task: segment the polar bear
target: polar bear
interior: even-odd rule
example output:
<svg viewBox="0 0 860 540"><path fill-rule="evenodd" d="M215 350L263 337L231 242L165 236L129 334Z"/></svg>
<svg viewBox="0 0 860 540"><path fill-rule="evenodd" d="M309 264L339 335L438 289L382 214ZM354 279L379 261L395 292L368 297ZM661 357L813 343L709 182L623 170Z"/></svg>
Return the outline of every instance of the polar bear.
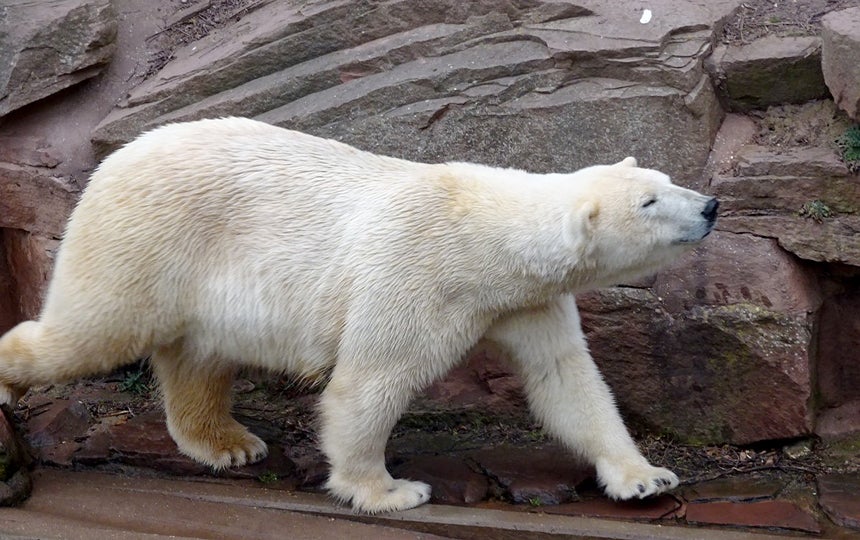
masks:
<svg viewBox="0 0 860 540"><path fill-rule="evenodd" d="M96 171L70 219L39 320L22 322L0 338L0 400L12 404L27 387L108 371L148 355L163 392L168 429L181 452L215 468L238 466L264 458L267 445L231 417L231 384L237 365L254 366L328 380L321 397L321 445L332 469L326 486L332 495L366 513L406 509L428 501L431 488L424 483L392 478L385 468L384 451L390 431L414 395L447 372L483 336L504 347L521 373L530 407L549 432L594 466L608 496L618 499L649 496L675 487L679 481L671 471L650 465L637 449L587 349L573 294L648 274L706 237L715 224L717 200L673 184L663 173L637 167L633 157L614 165L590 167L570 174L537 174L465 163L424 164L375 155L332 141L246 119L226 118L168 125L147 133L108 157Z"/></svg>

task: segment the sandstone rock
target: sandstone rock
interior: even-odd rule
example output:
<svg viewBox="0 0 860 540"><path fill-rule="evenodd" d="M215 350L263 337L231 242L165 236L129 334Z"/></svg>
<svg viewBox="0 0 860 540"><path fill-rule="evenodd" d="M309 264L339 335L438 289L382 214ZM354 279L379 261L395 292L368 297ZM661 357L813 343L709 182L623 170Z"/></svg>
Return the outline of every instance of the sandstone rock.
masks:
<svg viewBox="0 0 860 540"><path fill-rule="evenodd" d="M829 474L818 477L819 497L819 503L831 519L840 526L849 527L860 530L860 499L857 495L860 491L860 477L856 474Z"/></svg>
<svg viewBox="0 0 860 540"><path fill-rule="evenodd" d="M10 422L7 409L4 407L0 412L0 506L10 506L18 504L28 497L32 486L27 468L30 460L19 441L12 422Z"/></svg>
<svg viewBox="0 0 860 540"><path fill-rule="evenodd" d="M860 293L856 289L846 288L827 298L821 310L819 320L818 359L818 386L820 397L820 404L824 407L837 407L853 401L860 403L860 365L857 361L857 352L860 348ZM837 434L835 423L827 422L832 426L825 431L831 436ZM860 430L860 416L854 422L854 429ZM819 428L823 427L819 421Z"/></svg>
<svg viewBox="0 0 860 540"><path fill-rule="evenodd" d="M673 496L662 495L643 500L621 501L613 501L605 498L562 504L555 506L541 507L537 510L551 514L597 517L614 519L655 520L672 520L683 517L684 513L683 503Z"/></svg>
<svg viewBox="0 0 860 540"><path fill-rule="evenodd" d="M59 247L59 240L51 236L45 236L16 229L5 229L0 231L4 239L3 243L8 264L8 273L11 284L12 297L21 317L28 320L37 318L41 310L43 300L50 278L56 253Z"/></svg>
<svg viewBox="0 0 860 540"><path fill-rule="evenodd" d="M20 310L18 305L15 284L5 254L3 234L0 234L0 335L15 325L21 318Z"/></svg>
<svg viewBox="0 0 860 540"><path fill-rule="evenodd" d="M55 0L39 3L22 0L13 0L0 7L0 14L6 22L0 31L0 116L96 75L109 60L113 51L116 32L116 21L110 0Z"/></svg>
<svg viewBox="0 0 860 540"><path fill-rule="evenodd" d="M827 96L827 91L821 69L821 40L816 37L787 37L767 36L742 45L722 45L717 47L707 63L708 69L722 91L729 109L740 111L746 111L784 103L799 103Z"/></svg>
<svg viewBox="0 0 860 540"><path fill-rule="evenodd" d="M174 474L194 475L208 472L207 468L180 454L166 427L162 413L149 412L128 419L122 423L103 422L96 426L88 435L81 448L75 455L75 462L86 465L102 465L108 463L114 463L144 467Z"/></svg>
<svg viewBox="0 0 860 540"><path fill-rule="evenodd" d="M45 169L10 163L0 163L0 228L14 228L45 235L60 236L65 227L66 222L80 194L79 188L68 179L54 177Z"/></svg>
<svg viewBox="0 0 860 540"><path fill-rule="evenodd" d="M666 309L673 313L680 313L701 306L724 306L736 304L749 304L780 313L803 314L817 311L822 301L815 276L779 247L775 240L753 236L733 234L719 231L712 234L703 244L684 256L669 268L657 275L653 289Z"/></svg>
<svg viewBox="0 0 860 540"><path fill-rule="evenodd" d="M723 0L655 17L647 27L638 22L638 12L603 2L569 3L541 2L528 3L475 1L433 3L414 0L396 0L369 10L340 1L321 2L306 10L277 3L261 4L235 27L228 27L188 46L154 78L139 87L97 129L94 140L103 153L136 136L141 130L172 121L231 114L249 115L276 124L342 140L373 151L425 161L459 159L540 170L565 170L635 154L650 166L667 170L682 180L693 181L703 166L721 114L709 81L702 68L702 58L710 52L713 28L738 2ZM673 130L662 129L652 118L670 115L677 121ZM250 37L237 43L238 29L246 29ZM577 137L570 138L571 125L577 125ZM617 156L606 149L624 147Z"/></svg>
<svg viewBox="0 0 860 540"><path fill-rule="evenodd" d="M526 406L522 392L522 384L518 376L512 373L512 367L498 350L489 342L481 342L469 354L466 362L450 371L443 379L438 381L425 391L421 402L434 408L449 409L470 406L498 412L522 409Z"/></svg>
<svg viewBox="0 0 860 540"><path fill-rule="evenodd" d="M58 162L58 158L50 147L35 138L24 137L20 139L8 138L10 144L1 146L0 159L10 159L18 162L0 162L0 265L0 330L10 327L21 320L35 318L40 311L43 297L53 266L53 262L65 224L80 195L80 187L67 178L55 175L52 169Z"/></svg>
<svg viewBox="0 0 860 540"><path fill-rule="evenodd" d="M476 452L471 456L481 470L491 478L495 480L513 502L523 504L541 504L554 505L571 501L575 494L576 486L594 475L592 468L581 464L567 451L559 447L549 447L536 451L532 449L528 451L518 448L501 446L493 449Z"/></svg>
<svg viewBox="0 0 860 540"><path fill-rule="evenodd" d="M804 259L860 265L860 248L855 240L856 232L860 226L860 184L829 150L817 148L797 149L784 149L752 147L743 150L738 161L739 176L717 175L711 181L712 191L721 201L720 229L739 233L749 233L777 239L783 248ZM814 208L818 208L822 211L817 216Z"/></svg>
<svg viewBox="0 0 860 540"><path fill-rule="evenodd" d="M811 411L808 404L811 391L809 361L812 321L807 313L783 313L769 310L741 297L726 296L712 299L720 305L695 305L687 311L673 312L650 290L614 288L579 296L583 323L592 353L617 397L620 407L632 424L671 433L679 439L697 443L725 443L744 444L764 440L796 437L811 433ZM745 283L726 284L726 290L740 291Z"/></svg>
<svg viewBox="0 0 860 540"><path fill-rule="evenodd" d="M213 474L212 469L194 461L180 453L167 429L162 411L148 411L131 417L117 416L103 418L85 433L78 428L77 439L81 440L80 448L72 456L72 463L90 466L105 466L128 465L176 475L198 475ZM220 472L219 475L239 479L255 479L267 477L280 488L295 488L299 483L296 474L296 466L280 445L272 444L267 458L257 463Z"/></svg>
<svg viewBox="0 0 860 540"><path fill-rule="evenodd" d="M60 399L45 403L45 409L39 409L33 417L27 422L27 441L33 449L34 455L40 462L63 466L70 466L73 462L73 456L81 447L79 440L89 427L91 420L91 415L84 404L76 400Z"/></svg>
<svg viewBox="0 0 860 540"><path fill-rule="evenodd" d="M813 516L792 502L775 500L750 503L720 502L704 503L692 503L687 506L686 516L687 522L695 524L726 525L767 528L777 528L801 531L816 534L821 532L821 526Z"/></svg>
<svg viewBox="0 0 860 540"><path fill-rule="evenodd" d="M860 120L860 64L857 60L860 55L860 6L829 13L822 18L822 67L826 83L838 106L856 120Z"/></svg>
<svg viewBox="0 0 860 540"><path fill-rule="evenodd" d="M769 147L754 145L746 145L738 152L737 161L737 172L739 176L776 176L787 177L796 176L819 177L838 177L847 176L849 172L846 166L832 149L817 147L795 147L781 148L777 150Z"/></svg>
<svg viewBox="0 0 860 540"><path fill-rule="evenodd" d="M690 441L743 443L804 435L810 433L812 412L807 403L812 392L809 359L812 343L812 317L823 301L813 274L780 248L774 240L718 231L698 248L655 277L653 291L623 288L592 293L579 299L592 353L615 391L621 406L636 423L666 430Z"/></svg>
<svg viewBox="0 0 860 540"><path fill-rule="evenodd" d="M483 475L475 472L466 463L463 456L455 456L441 455L439 456L422 456L411 459L405 463L392 469L395 476L425 482L431 485L432 489L431 502L442 504L472 504L480 502L487 497L489 485L488 479Z"/></svg>
<svg viewBox="0 0 860 540"><path fill-rule="evenodd" d="M711 87L705 78L693 97L667 87L654 87L616 80L588 79L560 86L562 73L552 71L542 74L533 74L497 79L480 90L484 93L477 99L459 98L434 99L387 110L384 105L407 96L429 99L432 94L424 94L409 81L393 86L369 77L359 80L366 88L353 88L355 94L344 89L320 92L259 116L264 121L342 140L381 153L411 159L438 161L456 159L523 168L541 172L574 170L594 163L617 161L630 154L637 156L643 165L664 170L681 181L692 181L705 164L719 116ZM679 131L666 131L650 119L671 114ZM570 138L571 125L577 125L577 137ZM548 83L549 87L534 87L537 81ZM676 134L687 133L682 141Z"/></svg>
<svg viewBox="0 0 860 540"><path fill-rule="evenodd" d="M683 493L684 499L691 503L719 501L746 502L750 501L771 499L775 497L785 486L783 481L764 478L728 477L700 483L684 488Z"/></svg>
<svg viewBox="0 0 860 540"><path fill-rule="evenodd" d="M818 412L815 429L816 434L823 438L830 439L838 439L849 436L860 434L860 399L852 401L846 401L839 405L824 409ZM832 371L828 373L832 376ZM838 371L834 372L838 375Z"/></svg>
<svg viewBox="0 0 860 540"><path fill-rule="evenodd" d="M714 140L702 182L690 186L694 188L703 191L709 188L708 181L714 174L723 174L731 170L737 160L737 156L746 145L750 144L759 129L756 123L747 116L733 113L727 115L723 121Z"/></svg>

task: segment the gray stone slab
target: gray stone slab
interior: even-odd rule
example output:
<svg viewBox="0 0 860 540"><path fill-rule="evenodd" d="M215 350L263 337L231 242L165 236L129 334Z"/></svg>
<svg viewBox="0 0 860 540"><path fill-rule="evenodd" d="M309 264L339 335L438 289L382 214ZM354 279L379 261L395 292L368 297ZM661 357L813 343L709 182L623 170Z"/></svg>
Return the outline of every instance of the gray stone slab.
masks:
<svg viewBox="0 0 860 540"><path fill-rule="evenodd" d="M855 120L860 119L860 53L860 6L839 11L831 12L822 18L822 67L826 83L837 105Z"/></svg>
<svg viewBox="0 0 860 540"><path fill-rule="evenodd" d="M50 0L39 2L24 0L5 0L0 8L0 116L46 97L98 74L109 60L113 52L117 26L114 11L109 0Z"/></svg>
<svg viewBox="0 0 860 540"><path fill-rule="evenodd" d="M785 103L800 103L828 96L821 68L821 40L817 37L787 37L767 36L742 45L719 45L706 63L709 70L724 94L724 98L729 108L736 111L747 111Z"/></svg>

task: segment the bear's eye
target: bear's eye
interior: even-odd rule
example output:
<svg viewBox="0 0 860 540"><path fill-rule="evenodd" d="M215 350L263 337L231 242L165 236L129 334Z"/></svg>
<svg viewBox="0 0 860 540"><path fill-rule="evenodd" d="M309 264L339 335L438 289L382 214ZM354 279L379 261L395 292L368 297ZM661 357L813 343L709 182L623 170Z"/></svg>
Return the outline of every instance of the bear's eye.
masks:
<svg viewBox="0 0 860 540"><path fill-rule="evenodd" d="M657 201L657 199L653 197L649 199L644 203L642 204L642 208L646 208L656 203Z"/></svg>

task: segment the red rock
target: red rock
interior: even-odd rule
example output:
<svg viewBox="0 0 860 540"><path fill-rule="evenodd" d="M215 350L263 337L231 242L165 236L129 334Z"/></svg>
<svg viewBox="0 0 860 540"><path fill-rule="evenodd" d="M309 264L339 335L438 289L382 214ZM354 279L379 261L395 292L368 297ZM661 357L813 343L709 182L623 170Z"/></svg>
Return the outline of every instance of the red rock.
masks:
<svg viewBox="0 0 860 540"><path fill-rule="evenodd" d="M42 301L52 272L55 254L59 246L59 241L51 236L47 236L18 229L5 229L3 232L6 255L9 265L10 275L15 285L15 299L23 319L36 319L41 311Z"/></svg>
<svg viewBox="0 0 860 540"><path fill-rule="evenodd" d="M32 486L27 466L31 460L22 447L13 426L8 417L5 407L0 410L0 506L9 506L18 504L29 496Z"/></svg>
<svg viewBox="0 0 860 540"><path fill-rule="evenodd" d="M462 457L441 455L439 456L420 456L409 460L405 463L394 468L394 472L397 477L426 482L432 486L432 502L444 504L472 504L482 501L487 497L489 486L487 477L472 470L466 463Z"/></svg>
<svg viewBox="0 0 860 540"><path fill-rule="evenodd" d="M777 149L755 145L748 145L739 151L737 158L737 174L742 177L771 176L835 176L848 176L849 172L846 166L834 150L830 148L812 147L790 147Z"/></svg>
<svg viewBox="0 0 860 540"><path fill-rule="evenodd" d="M559 447L555 446L537 449L524 449L507 446L502 446L493 449L476 452L472 456L482 470L490 477L497 481L515 503L534 503L539 500L541 505L555 505L570 501L575 493L576 486L594 475L591 467L578 463L570 453Z"/></svg>
<svg viewBox="0 0 860 540"><path fill-rule="evenodd" d="M613 501L609 499L598 499L586 501L569 503L551 507L540 508L540 511L552 514L556 514L623 519L639 519L644 520L673 519L683 517L684 513L684 504L669 494L642 500L622 501Z"/></svg>
<svg viewBox="0 0 860 540"><path fill-rule="evenodd" d="M705 63L723 91L731 109L742 111L787 103L800 103L824 97L828 94L821 72L820 38L814 37L789 37L767 36L742 45L719 45Z"/></svg>
<svg viewBox="0 0 860 540"><path fill-rule="evenodd" d="M818 477L819 499L820 504L830 518L838 525L851 528L860 529L860 474L831 474Z"/></svg>
<svg viewBox="0 0 860 540"><path fill-rule="evenodd" d="M66 459L70 452L74 452L78 446L75 440L85 433L90 426L91 416L87 408L82 402L76 400L58 399L53 401L47 409L31 417L27 424L27 439L31 446L37 450L39 457L52 461L51 456L55 454L60 459L60 463L67 463Z"/></svg>
<svg viewBox="0 0 860 540"><path fill-rule="evenodd" d="M860 118L860 64L856 61L860 54L860 6L829 13L822 18L822 67L825 81L838 106L856 120Z"/></svg>
<svg viewBox="0 0 860 540"><path fill-rule="evenodd" d="M56 177L48 170L8 163L0 163L0 228L19 229L44 235L61 235L67 220L81 192L76 184L68 180Z"/></svg>
<svg viewBox="0 0 860 540"><path fill-rule="evenodd" d="M848 435L860 433L860 400L849 402L837 407L825 409L819 412L816 421L815 433L824 438L837 438Z"/></svg>
<svg viewBox="0 0 860 540"><path fill-rule="evenodd" d="M631 425L669 432L680 439L693 443L726 443L744 444L765 440L804 436L812 431L811 388L809 354L812 338L812 318L806 313L779 313L751 302L697 306L681 311L668 310L663 300L648 290L620 287L578 296L584 329L593 355L616 396L620 407ZM738 285L725 288L743 295Z"/></svg>
<svg viewBox="0 0 860 540"><path fill-rule="evenodd" d="M152 411L130 418L124 422L115 424L104 422L92 431L75 457L76 462L87 465L98 465L108 463L118 463L149 468L173 474L187 475L202 474L211 470L180 454L166 427L162 413Z"/></svg>
<svg viewBox="0 0 860 540"><path fill-rule="evenodd" d="M461 407L465 405L491 410L510 410L525 407L521 381L513 372L512 368L503 358L499 350L490 343L482 341L469 353L467 361L449 372L446 377L435 383L425 392L424 397L431 406L442 408Z"/></svg>
<svg viewBox="0 0 860 540"><path fill-rule="evenodd" d="M772 498L785 486L781 481L758 478L730 477L696 484L683 490L683 497L689 502L694 503L720 500L738 502Z"/></svg>
<svg viewBox="0 0 860 540"><path fill-rule="evenodd" d="M296 473L297 469L296 465L286 454L283 447L277 444L268 444L269 453L266 458L258 462L241 467L230 469L221 473L232 478L247 478L260 480L272 487L283 489L296 489L300 484ZM267 476L274 480L266 480Z"/></svg>
<svg viewBox="0 0 860 540"><path fill-rule="evenodd" d="M731 169L737 160L737 156L743 147L752 141L758 130L756 123L748 116L736 114L727 114L714 140L706 169L710 173L723 173ZM702 190L708 187L706 181L689 187ZM704 179L708 177L703 174Z"/></svg>
<svg viewBox="0 0 860 540"><path fill-rule="evenodd" d="M860 364L857 360L857 352L860 348L860 292L847 287L843 292L828 298L822 307L819 320L818 360L817 373L821 404L825 407L841 407L853 401L860 401ZM828 421L819 420L819 429L825 429L828 436L850 432L852 421L855 429L860 428L860 419L844 416L845 428L839 428L835 417Z"/></svg>
<svg viewBox="0 0 860 540"><path fill-rule="evenodd" d="M105 419L91 430L82 447L73 457L75 462L85 465L121 464L147 468L176 475L193 475L212 474L212 469L196 462L181 454L169 434L162 411L150 411L127 419L119 418ZM296 466L279 445L272 445L266 459L255 464L219 472L219 475L232 478L257 478L265 474L271 474L277 477L278 487L292 487L298 485L295 474Z"/></svg>
<svg viewBox="0 0 860 540"><path fill-rule="evenodd" d="M4 236L0 231L0 336L10 329L22 319L18 305L15 284L5 255Z"/></svg>
<svg viewBox="0 0 860 540"><path fill-rule="evenodd" d="M0 455L2 458L2 474L0 474L0 481L5 481L15 471L23 466L28 464L30 460L28 455L24 452L13 424L9 419L5 407L0 410Z"/></svg>
<svg viewBox="0 0 860 540"><path fill-rule="evenodd" d="M714 233L700 246L685 255L669 268L658 273L653 291L661 298L665 307L674 313L697 306L709 305L754 304L771 311L787 313L814 312L821 304L821 297L815 277L793 257L780 248L776 240L748 235L733 234L719 231Z"/></svg>
<svg viewBox="0 0 860 540"><path fill-rule="evenodd" d="M780 528L815 533L820 533L822 529L814 517L793 503L785 501L765 501L748 503L726 502L693 503L687 504L686 518L689 523L697 524L726 525L768 528Z"/></svg>

